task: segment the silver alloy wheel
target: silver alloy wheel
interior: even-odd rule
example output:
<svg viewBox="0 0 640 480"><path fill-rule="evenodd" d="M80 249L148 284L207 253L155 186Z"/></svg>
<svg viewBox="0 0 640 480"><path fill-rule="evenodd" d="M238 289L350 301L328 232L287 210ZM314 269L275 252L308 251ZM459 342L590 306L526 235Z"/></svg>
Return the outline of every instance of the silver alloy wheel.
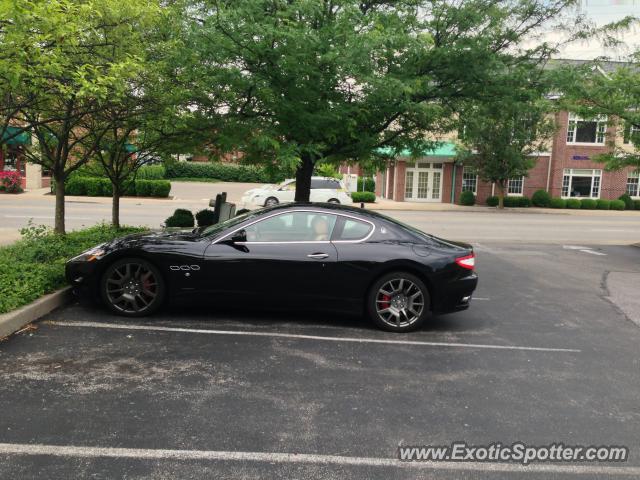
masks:
<svg viewBox="0 0 640 480"><path fill-rule="evenodd" d="M113 270L107 279L105 287L107 299L114 308L124 313L141 313L148 309L158 295L158 282L153 272L143 264L131 262L120 265Z"/></svg>
<svg viewBox="0 0 640 480"><path fill-rule="evenodd" d="M265 207L269 207L277 205L279 203L277 199L273 197L269 197L265 202Z"/></svg>
<svg viewBox="0 0 640 480"><path fill-rule="evenodd" d="M409 326L416 322L420 317L424 308L424 296L422 291L414 282L402 277L389 280L381 286L376 295L376 311L379 317L385 324L396 328Z"/></svg>

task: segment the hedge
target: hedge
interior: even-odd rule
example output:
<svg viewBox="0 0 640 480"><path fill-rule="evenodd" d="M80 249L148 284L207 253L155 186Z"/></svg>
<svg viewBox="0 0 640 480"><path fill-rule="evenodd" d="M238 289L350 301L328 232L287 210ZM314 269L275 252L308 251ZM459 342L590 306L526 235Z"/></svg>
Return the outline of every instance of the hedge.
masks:
<svg viewBox="0 0 640 480"><path fill-rule="evenodd" d="M546 191L541 189L536 191L532 196L531 201L532 205L539 207L549 207L551 204L551 198L550 194Z"/></svg>
<svg viewBox="0 0 640 480"><path fill-rule="evenodd" d="M110 180L106 178L77 176L72 174L65 183L65 192L67 195L86 196L112 196L112 184ZM121 194L132 196L161 197L168 197L171 187L169 180L137 180L134 182L129 182L125 184L125 191Z"/></svg>
<svg viewBox="0 0 640 480"><path fill-rule="evenodd" d="M284 172L272 172L260 167L220 163L176 162L166 166L166 178L173 178L178 179L182 177L199 178L215 178L223 181L240 182L273 183L284 180L288 175ZM288 174L292 175L293 171Z"/></svg>
<svg viewBox="0 0 640 480"><path fill-rule="evenodd" d="M139 168L136 175L136 179L141 180L157 180L164 179L166 174L165 166L161 165L147 165Z"/></svg>
<svg viewBox="0 0 640 480"><path fill-rule="evenodd" d="M475 203L475 197L472 191L463 191L460 196L460 205L467 206L473 206Z"/></svg>
<svg viewBox="0 0 640 480"><path fill-rule="evenodd" d="M504 207L530 207L530 199L525 196L504 196Z"/></svg>
<svg viewBox="0 0 640 480"><path fill-rule="evenodd" d="M636 200L633 200L633 205L635 210L640 210L640 199Z"/></svg>
<svg viewBox="0 0 640 480"><path fill-rule="evenodd" d="M99 225L87 229L69 232L65 235L57 235L46 227L29 227L21 230L23 238L11 245L0 248L0 314L10 311L27 304L67 284L64 275L64 267L66 260L94 246L128 234L143 231L143 228L125 227L118 229L105 225Z"/></svg>
<svg viewBox="0 0 640 480"><path fill-rule="evenodd" d="M581 209L586 209L591 210L596 209L597 204L596 200L588 198L586 198L581 200Z"/></svg>
<svg viewBox="0 0 640 480"><path fill-rule="evenodd" d="M611 200L610 203L610 209L613 210L625 210L625 202L622 200Z"/></svg>
<svg viewBox="0 0 640 480"><path fill-rule="evenodd" d="M566 200L566 208L571 209L580 209L582 205L582 203L580 199L575 198L571 198Z"/></svg>
<svg viewBox="0 0 640 480"><path fill-rule="evenodd" d="M367 191L363 192L352 192L351 195L353 202L358 202L371 203L375 202L376 198L375 193Z"/></svg>
<svg viewBox="0 0 640 480"><path fill-rule="evenodd" d="M609 210L610 208L610 200L600 199L598 199L597 202L597 207L595 207L599 210Z"/></svg>
<svg viewBox="0 0 640 480"><path fill-rule="evenodd" d="M194 218L192 212L186 209L176 209L173 214L165 220L165 227L171 227L190 228L195 226Z"/></svg>
<svg viewBox="0 0 640 480"><path fill-rule="evenodd" d="M210 209L205 209L198 211L195 215L197 222L198 227L203 227L213 225L215 217L214 211Z"/></svg>
<svg viewBox="0 0 640 480"><path fill-rule="evenodd" d="M497 207L499 204L499 198L496 196L488 196L486 200L486 204L491 207Z"/></svg>
<svg viewBox="0 0 640 480"><path fill-rule="evenodd" d="M560 209L562 209L566 208L566 200L561 198L551 198L550 205L551 208Z"/></svg>

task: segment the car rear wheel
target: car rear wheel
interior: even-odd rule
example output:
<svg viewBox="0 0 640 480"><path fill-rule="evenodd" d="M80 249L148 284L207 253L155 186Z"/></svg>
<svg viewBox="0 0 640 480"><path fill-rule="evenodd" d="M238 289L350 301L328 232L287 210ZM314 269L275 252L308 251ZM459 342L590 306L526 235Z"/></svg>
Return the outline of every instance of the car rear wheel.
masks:
<svg viewBox="0 0 640 480"><path fill-rule="evenodd" d="M339 204L340 204L340 201L338 199L334 198L328 200L328 203Z"/></svg>
<svg viewBox="0 0 640 480"><path fill-rule="evenodd" d="M165 293L165 286L164 281L158 269L152 264L144 259L134 258L125 258L115 262L107 268L102 277L100 288L102 299L107 307L115 313L125 316L134 317L149 315L159 308L163 301Z"/></svg>
<svg viewBox="0 0 640 480"><path fill-rule="evenodd" d="M370 317L378 327L388 331L399 332L407 332L419 328L429 316L430 306L430 296L425 284L416 276L406 272L394 272L383 276L373 284L368 294L367 307Z"/></svg>
<svg viewBox="0 0 640 480"><path fill-rule="evenodd" d="M265 207L269 207L273 206L278 205L279 202L277 198L273 197L268 197L270 198L267 198L264 205Z"/></svg>

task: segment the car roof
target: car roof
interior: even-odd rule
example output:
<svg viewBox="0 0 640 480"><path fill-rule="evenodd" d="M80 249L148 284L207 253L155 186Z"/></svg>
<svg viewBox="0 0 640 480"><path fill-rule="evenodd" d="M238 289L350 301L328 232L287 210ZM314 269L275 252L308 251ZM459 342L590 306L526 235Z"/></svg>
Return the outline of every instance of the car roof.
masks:
<svg viewBox="0 0 640 480"><path fill-rule="evenodd" d="M357 207L344 205L343 204L316 202L295 202L293 203L287 203L265 208L264 210L272 211L303 210L313 209L326 211L328 213L341 213L358 216L369 219L386 219L386 217L376 212Z"/></svg>

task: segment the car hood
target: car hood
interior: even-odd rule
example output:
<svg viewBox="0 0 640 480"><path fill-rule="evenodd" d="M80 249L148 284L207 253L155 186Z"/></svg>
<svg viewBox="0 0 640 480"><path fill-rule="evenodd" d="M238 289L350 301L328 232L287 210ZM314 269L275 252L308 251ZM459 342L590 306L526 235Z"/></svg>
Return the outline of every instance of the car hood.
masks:
<svg viewBox="0 0 640 480"><path fill-rule="evenodd" d="M246 195L250 195L264 191L270 191L274 190L278 186L271 184L265 184L260 187L254 188L249 190L244 193L245 197Z"/></svg>
<svg viewBox="0 0 640 480"><path fill-rule="evenodd" d="M194 242L200 240L196 229L187 229L189 230L156 231L134 234L115 239L107 245L110 249L114 249L138 247L145 245L172 244L178 242Z"/></svg>

